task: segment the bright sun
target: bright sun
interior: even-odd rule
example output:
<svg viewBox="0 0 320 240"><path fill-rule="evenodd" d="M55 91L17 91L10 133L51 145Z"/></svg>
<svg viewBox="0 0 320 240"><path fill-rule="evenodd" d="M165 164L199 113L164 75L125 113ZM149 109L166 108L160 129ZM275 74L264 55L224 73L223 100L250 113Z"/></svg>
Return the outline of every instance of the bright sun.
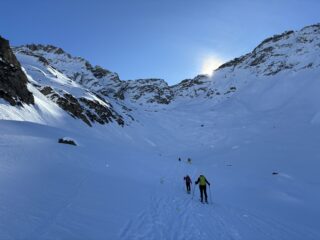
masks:
<svg viewBox="0 0 320 240"><path fill-rule="evenodd" d="M204 59L202 63L201 70L202 75L203 74L206 74L210 76L212 76L214 70L218 68L223 62L224 61L219 58L214 56L210 56L205 58Z"/></svg>

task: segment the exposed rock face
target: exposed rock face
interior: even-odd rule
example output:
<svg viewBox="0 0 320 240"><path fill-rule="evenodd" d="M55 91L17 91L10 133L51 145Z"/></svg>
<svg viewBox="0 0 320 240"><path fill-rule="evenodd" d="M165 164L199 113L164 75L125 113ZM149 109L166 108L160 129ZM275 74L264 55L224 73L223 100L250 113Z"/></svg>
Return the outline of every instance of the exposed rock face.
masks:
<svg viewBox="0 0 320 240"><path fill-rule="evenodd" d="M98 100L87 99L84 97L77 98L70 94L66 93L59 93L53 89L49 85L39 89L41 92L43 94L53 101L57 103L60 107L70 114L72 117L80 119L88 125L91 126L93 125L91 124L97 122L101 124L104 124L115 121L121 126L124 126L124 121L121 115L115 112L110 105L101 98L100 97L98 102Z"/></svg>
<svg viewBox="0 0 320 240"><path fill-rule="evenodd" d="M117 90L114 96L119 98L123 100L127 98L133 102L137 102L142 104L145 103L169 104L173 98L173 93L171 89L166 82L162 79L137 79L139 80L129 81L123 82L121 86Z"/></svg>
<svg viewBox="0 0 320 240"><path fill-rule="evenodd" d="M109 83L113 84L120 81L115 74L98 66L93 67L90 63L83 59L78 57L73 57L60 48L55 47L51 45L38 45L32 44L21 47L13 48L18 58L25 67L26 70L34 80L32 83L39 91L49 99L57 104L61 108L74 118L80 119L85 123L90 126L95 123L104 124L115 122L121 126L125 126L123 118L113 107L109 100L101 97L100 88L97 86L100 81L105 84Z"/></svg>
<svg viewBox="0 0 320 240"><path fill-rule="evenodd" d="M66 54L64 50L60 48L54 47L56 46L49 45L33 44L29 44L27 45L26 46L26 47L33 51L37 51L42 50L50 53L61 54Z"/></svg>
<svg viewBox="0 0 320 240"><path fill-rule="evenodd" d="M175 98L182 97L188 97L192 98L197 97L201 95L205 95L207 97L211 97L215 92L211 89L209 87L207 83L211 81L207 75L199 75L192 79L186 79L182 81L178 84L171 87L171 88L174 93Z"/></svg>
<svg viewBox="0 0 320 240"><path fill-rule="evenodd" d="M118 114L111 108L113 106L107 107L108 106L102 104L98 101L90 100L85 98L81 98L79 99L86 109L84 112L87 115L91 122L97 122L101 124L103 124L111 122L114 120L121 126L125 125L124 124L123 117ZM108 104L105 101L104 104Z"/></svg>
<svg viewBox="0 0 320 240"><path fill-rule="evenodd" d="M169 104L173 98L173 93L171 89L165 81L161 79L143 79L124 81L120 80L118 74L110 71L99 66L93 66L86 60L80 57L74 57L57 47L50 45L41 45L32 44L14 48L14 50L18 56L23 55L31 56L36 58L45 65L50 66L67 76L69 79L74 81L94 92L105 97L111 98L122 101L126 100L133 103L144 104Z"/></svg>
<svg viewBox="0 0 320 240"><path fill-rule="evenodd" d="M91 91L109 99L113 99L126 105L128 103L135 105L168 105L178 97L196 97L203 94L209 97L214 96L217 91L210 90L206 85L209 78L205 75L199 75L192 79L183 80L180 84L174 86L170 86L162 79L153 78L123 81L119 78L118 74L110 71L99 66L93 66L85 59L78 57L74 57L57 47L49 45L38 45L32 44L15 48L14 50L18 56L31 56L37 58L39 62L47 66L51 67L67 76L71 80L80 84Z"/></svg>
<svg viewBox="0 0 320 240"><path fill-rule="evenodd" d="M27 88L27 83L28 79L22 70L20 64L13 53L9 45L9 42L1 37L0 38L0 98L2 98L8 102L12 105L15 106L15 105L22 106L22 103L30 104L34 104L34 99L32 94Z"/></svg>

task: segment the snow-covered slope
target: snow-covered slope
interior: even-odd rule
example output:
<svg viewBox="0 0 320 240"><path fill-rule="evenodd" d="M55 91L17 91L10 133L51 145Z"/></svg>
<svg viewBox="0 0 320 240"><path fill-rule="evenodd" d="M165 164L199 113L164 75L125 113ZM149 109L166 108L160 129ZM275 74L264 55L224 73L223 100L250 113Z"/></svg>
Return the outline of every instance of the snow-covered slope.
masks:
<svg viewBox="0 0 320 240"><path fill-rule="evenodd" d="M315 72L320 66L320 24L306 27L298 31L288 31L282 34L271 37L265 40L255 48L252 52L224 64L214 71L213 77L209 78L204 76L199 76L194 79L184 81L174 87L177 96L200 97L207 98L224 99L227 94L227 98L238 89L245 87L249 84L254 84L260 79L270 79L279 74L290 74L285 77L292 76L301 72Z"/></svg>
<svg viewBox="0 0 320 240"><path fill-rule="evenodd" d="M33 44L20 47L14 48L15 53L24 66L44 65L50 68L53 75L58 78L61 77L54 73L55 70L60 72L65 79L69 79L69 82L80 84L80 85L89 90L107 98L112 98L116 100L123 100L128 99L129 103L131 102L140 104L143 103L169 103L172 95L166 82L160 79L143 79L132 81L120 81L118 74L102 68L98 66L93 67L89 62L79 57L74 57L59 48L49 45L35 45ZM34 62L32 63L26 59L32 57Z"/></svg>
<svg viewBox="0 0 320 240"><path fill-rule="evenodd" d="M320 89L320 25L314 25L295 32L287 32L264 41L250 53L223 65L210 77L201 75L172 86L159 79L148 79L133 81L123 81L113 72L93 67L86 68L86 60L72 57L58 48L38 45L15 48L16 55L29 76L29 89L35 97L35 106L24 106L19 109L1 103L0 114L14 114L14 120L28 120L34 122L0 121L0 170L0 238L11 239L259 239L320 240L319 175L320 97L318 93ZM65 98L68 93L79 102L82 97L106 106L116 116L121 115L126 125L122 127L117 124L96 124L90 120L91 128L81 122L70 117L70 111L65 112L56 95ZM209 194L210 205L199 204L199 190L195 187L193 198L184 191L183 177L188 173L194 180L203 173L211 183ZM79 146L63 145L58 143L58 139L64 137L74 139ZM189 156L192 160L191 164L186 161Z"/></svg>
<svg viewBox="0 0 320 240"><path fill-rule="evenodd" d="M320 25L313 25L304 28L299 31L288 31L282 34L271 37L265 40L255 48L252 52L224 64L215 71L212 77L204 75L199 75L192 79L187 79L176 85L170 87L164 80L158 79L146 79L126 81L120 80L118 74L102 68L98 66L94 67L87 61L78 57L73 57L59 48L48 45L30 45L14 48L15 53L22 64L32 76L36 75L32 71L40 67L32 65L45 65L52 76L57 77L56 81L68 81L74 85L78 84L94 93L97 93L109 102L120 102L127 107L132 108L143 106L150 108L166 107L167 104L183 101L190 101L190 99L212 99L213 103L218 103L227 99L235 92L258 79L275 76L279 74L292 73L298 73L305 70L311 72L320 67L319 55L320 53ZM27 61L32 55L34 64ZM61 73L60 75L54 71Z"/></svg>
<svg viewBox="0 0 320 240"><path fill-rule="evenodd" d="M0 148L2 154L1 169L1 212L0 237L8 239L170 239L297 239L318 239L320 235L318 218L320 214L318 204L320 197L318 192L319 182L319 127L301 119L290 121L291 117L280 111L265 113L247 114L244 109L231 108L230 103L226 103L219 109L203 112L208 106L176 111L170 110L142 115L143 126L137 123L125 128L97 126L91 128L80 126L69 130L22 122L1 121ZM211 183L210 205L203 205L198 201L199 189L195 189L194 199L185 192L182 177L188 173L194 181L200 173L204 173ZM80 146L58 145L58 138L66 136L75 139ZM187 157L192 157L192 164L186 162Z"/></svg>
<svg viewBox="0 0 320 240"><path fill-rule="evenodd" d="M94 123L104 124L114 121L120 125L124 125L123 117L114 109L111 103L107 99L102 97L97 93L87 88L84 79L96 76L107 77L110 82L114 75L108 72L103 71L99 71L99 67L94 68L87 62L80 58L74 58L60 50L50 46L46 46L27 45L27 47L16 49L15 53L25 70L29 76L31 84L50 100L55 103L64 110L69 113L72 117L80 119L90 126ZM84 76L85 74L80 72L82 65L87 67L86 72L88 75ZM56 57L54 61L49 58L52 54ZM82 76L79 82L75 81L80 75ZM77 71L78 77L73 76ZM49 57L45 58L45 52Z"/></svg>
<svg viewBox="0 0 320 240"><path fill-rule="evenodd" d="M60 48L49 45L39 45L32 44L24 46L17 48L13 48L18 56L23 55L27 55L36 57L39 61L46 65L49 65L54 68L59 70L66 77L88 88L97 92L100 91L104 91L110 86L118 84L120 80L117 74L109 71L98 66L93 67L89 62L84 59L80 57L74 57L69 54L65 52Z"/></svg>

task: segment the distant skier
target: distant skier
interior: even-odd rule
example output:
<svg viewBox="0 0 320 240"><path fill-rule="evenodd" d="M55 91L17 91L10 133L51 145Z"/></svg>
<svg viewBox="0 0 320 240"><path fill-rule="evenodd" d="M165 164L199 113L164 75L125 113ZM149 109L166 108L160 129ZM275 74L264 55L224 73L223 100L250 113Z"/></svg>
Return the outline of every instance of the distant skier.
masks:
<svg viewBox="0 0 320 240"><path fill-rule="evenodd" d="M190 179L189 175L186 175L184 178L185 183L186 185L187 193L190 194L191 190L191 186L192 182L191 177Z"/></svg>
<svg viewBox="0 0 320 240"><path fill-rule="evenodd" d="M203 194L205 197L205 202L208 203L207 194L206 188L206 184L208 184L210 187L210 183L207 180L204 175L200 175L198 179L195 183L196 184L200 183L199 184L200 193L201 201L203 204Z"/></svg>
<svg viewBox="0 0 320 240"><path fill-rule="evenodd" d="M192 162L191 158L188 158L187 161L190 165Z"/></svg>

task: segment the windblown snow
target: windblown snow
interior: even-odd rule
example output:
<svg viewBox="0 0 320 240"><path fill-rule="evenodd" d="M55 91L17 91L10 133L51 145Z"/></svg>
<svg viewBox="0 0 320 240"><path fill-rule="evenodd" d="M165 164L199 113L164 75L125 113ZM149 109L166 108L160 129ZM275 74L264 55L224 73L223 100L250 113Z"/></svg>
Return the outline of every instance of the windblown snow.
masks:
<svg viewBox="0 0 320 240"><path fill-rule="evenodd" d="M0 224L0 239L191 239L285 239L289 240L320 239L319 177L320 157L320 25L314 25L298 31L275 36L259 45L254 51L219 68L211 78L203 76L187 80L175 86L168 86L160 80L121 81L114 72L105 72L100 76L100 70L88 71L81 67L86 61L82 59L74 60L65 53L55 53L53 49L35 53L47 59L48 63L44 64L37 57L26 54L25 46L14 50L26 72L30 82L28 87L35 97L35 106L13 107L4 102L0 103ZM50 86L57 91L104 102L101 97L125 118L126 125L120 126L114 122L103 125L94 122L91 128L61 109L57 104L39 91L39 86ZM186 194L183 178L188 173L194 181L203 173L212 185L208 188L209 204L199 203L199 189L192 185L192 194ZM78 146L57 143L59 138L74 139ZM123 91L123 98L108 92L111 87L117 92ZM157 102L165 94L167 102Z"/></svg>

